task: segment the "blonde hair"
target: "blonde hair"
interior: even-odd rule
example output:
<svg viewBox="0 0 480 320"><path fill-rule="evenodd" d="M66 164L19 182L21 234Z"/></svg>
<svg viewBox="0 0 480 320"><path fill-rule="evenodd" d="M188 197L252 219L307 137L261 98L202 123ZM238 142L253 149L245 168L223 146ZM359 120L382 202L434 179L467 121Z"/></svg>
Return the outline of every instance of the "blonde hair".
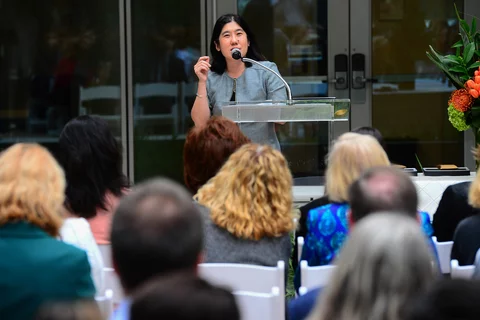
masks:
<svg viewBox="0 0 480 320"><path fill-rule="evenodd" d="M363 219L355 226L335 262L337 266L329 283L317 302L309 320L325 320L338 319L361 320L400 320L406 318L403 313L414 295L426 291L436 278L436 266L425 236L418 222L411 218L399 213L388 212L369 215Z"/></svg>
<svg viewBox="0 0 480 320"><path fill-rule="evenodd" d="M9 148L0 155L0 225L18 221L26 221L41 228L49 234L56 237L62 224L62 219L60 215L64 201L65 181L64 173L56 161L48 151L40 145L18 143Z"/></svg>
<svg viewBox="0 0 480 320"><path fill-rule="evenodd" d="M294 229L293 212L292 177L286 161L282 154L268 146L253 144L246 144L233 153L217 174L206 183L198 192L195 197L198 202L210 209L212 221L218 226L228 230L232 234L240 238L259 240L264 237L278 237Z"/></svg>
<svg viewBox="0 0 480 320"><path fill-rule="evenodd" d="M354 133L345 133L338 138L328 156L327 161L325 192L331 201L338 202L348 202L348 187L367 169L379 166L389 166L390 164L388 157L384 150L377 140L371 136Z"/></svg>

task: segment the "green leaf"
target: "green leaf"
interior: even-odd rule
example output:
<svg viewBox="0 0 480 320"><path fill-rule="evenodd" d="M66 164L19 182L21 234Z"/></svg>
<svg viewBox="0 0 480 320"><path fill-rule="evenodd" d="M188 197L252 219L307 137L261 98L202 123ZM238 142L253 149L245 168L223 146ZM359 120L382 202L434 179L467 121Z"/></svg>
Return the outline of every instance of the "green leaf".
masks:
<svg viewBox="0 0 480 320"><path fill-rule="evenodd" d="M461 19L460 21L460 25L462 29L468 37L469 34L470 36L470 28L468 24L465 20Z"/></svg>
<svg viewBox="0 0 480 320"><path fill-rule="evenodd" d="M454 45L453 44L451 48L456 48L463 47L463 42L464 41L461 40L457 41Z"/></svg>
<svg viewBox="0 0 480 320"><path fill-rule="evenodd" d="M440 61L438 57L439 57L438 53L436 53L434 49L430 46L430 48L432 51L433 55L428 52L426 53L427 57L445 73L448 78L457 89L462 88L464 87L463 83L466 81L459 80L459 79L456 75L452 74L444 64Z"/></svg>
<svg viewBox="0 0 480 320"><path fill-rule="evenodd" d="M421 170L422 171L423 171L423 167L417 154L415 152L415 157L418 164Z"/></svg>
<svg viewBox="0 0 480 320"><path fill-rule="evenodd" d="M471 69L476 69L480 67L480 61L478 61L474 63L468 67L469 71Z"/></svg>
<svg viewBox="0 0 480 320"><path fill-rule="evenodd" d="M459 56L461 53L461 49L462 48L458 47L456 49L456 56Z"/></svg>
<svg viewBox="0 0 480 320"><path fill-rule="evenodd" d="M460 77L460 81L461 79L463 83L464 83L470 79L472 77L465 75L464 75Z"/></svg>
<svg viewBox="0 0 480 320"><path fill-rule="evenodd" d="M454 72L467 74L467 71L465 67L463 66L456 66L449 68L449 71Z"/></svg>
<svg viewBox="0 0 480 320"><path fill-rule="evenodd" d="M474 34L476 33L477 23L475 18L472 18L471 29L471 33Z"/></svg>
<svg viewBox="0 0 480 320"><path fill-rule="evenodd" d="M475 44L473 43L469 43L465 48L463 54L464 60L467 65L472 59L475 52Z"/></svg>
<svg viewBox="0 0 480 320"><path fill-rule="evenodd" d="M455 64L458 65L462 63L462 60L458 57L454 55L447 55L442 58L442 61Z"/></svg>

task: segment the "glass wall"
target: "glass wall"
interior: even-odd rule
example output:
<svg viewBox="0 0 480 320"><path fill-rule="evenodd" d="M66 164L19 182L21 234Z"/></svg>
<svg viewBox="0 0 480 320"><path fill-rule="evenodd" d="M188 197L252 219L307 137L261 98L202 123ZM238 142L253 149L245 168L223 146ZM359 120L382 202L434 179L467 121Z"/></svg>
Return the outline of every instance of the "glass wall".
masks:
<svg viewBox="0 0 480 320"><path fill-rule="evenodd" d="M200 0L184 0L180 1L170 0L140 0L132 2L133 105L134 115L134 169L136 182L157 175L162 175L183 182L183 167L182 152L186 133L193 124L190 115L197 87L193 66L200 55L201 42L200 9Z"/></svg>
<svg viewBox="0 0 480 320"><path fill-rule="evenodd" d="M387 142L388 153L392 161L411 167L419 167L416 156L424 166L435 166L441 163L453 163L459 165L464 164L463 134L452 127L448 120L447 109L447 101L454 88L439 69L426 57L425 52L430 44L442 54L455 53L451 47L459 38L458 33L459 28L454 9L454 3L463 15L463 1L441 0L412 0L396 1L372 0L372 77L378 81L373 84L372 111L372 122L383 134Z"/></svg>
<svg viewBox="0 0 480 320"><path fill-rule="evenodd" d="M291 86L293 98L312 97L326 97L328 88L326 81L327 77L327 48L327 0L312 1L308 0L291 1L287 0L238 0L238 12L245 20L254 34L264 55L267 59L276 63L280 72ZM314 176L323 175L325 167L324 159L328 149L328 124L315 122L299 122L276 126L276 128L282 151L288 161L294 177Z"/></svg>
<svg viewBox="0 0 480 320"><path fill-rule="evenodd" d="M107 119L118 136L120 136L120 71L119 23L118 0L93 1L51 0L40 1L30 0L7 0L0 3L0 150L16 142L23 141L40 142L54 151L61 130L66 122L77 115L89 113L101 115Z"/></svg>

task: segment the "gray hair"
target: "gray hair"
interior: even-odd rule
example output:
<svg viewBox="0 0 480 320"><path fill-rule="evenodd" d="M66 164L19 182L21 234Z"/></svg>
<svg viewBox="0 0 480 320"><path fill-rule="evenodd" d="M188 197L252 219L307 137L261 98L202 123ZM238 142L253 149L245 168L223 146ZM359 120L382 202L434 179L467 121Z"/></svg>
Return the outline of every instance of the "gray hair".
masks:
<svg viewBox="0 0 480 320"><path fill-rule="evenodd" d="M336 260L336 268L333 276L308 320L334 320L338 319L361 320L398 320L403 319L404 310L412 296L427 289L434 281L436 277L436 269L431 250L418 222L404 215L384 212L370 215L360 221L353 229L345 245Z"/></svg>

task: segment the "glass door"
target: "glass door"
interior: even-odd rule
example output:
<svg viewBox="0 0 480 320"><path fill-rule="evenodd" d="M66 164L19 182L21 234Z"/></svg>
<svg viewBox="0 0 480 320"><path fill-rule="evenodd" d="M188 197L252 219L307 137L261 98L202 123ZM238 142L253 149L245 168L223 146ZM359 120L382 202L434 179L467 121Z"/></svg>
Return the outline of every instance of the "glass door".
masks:
<svg viewBox="0 0 480 320"><path fill-rule="evenodd" d="M455 53L451 47L459 38L459 27L454 8L455 4L461 15L470 16L473 8L465 5L470 1L456 0L363 0L350 2L350 42L352 118L351 128L367 125L375 127L381 131L387 143L387 151L392 162L410 167L433 166L443 163L452 163L460 166L466 164L474 169L473 159L469 151L473 145L468 143L463 134L452 127L448 120L447 105L451 92L455 89L435 65L424 55L430 44L442 54Z"/></svg>

